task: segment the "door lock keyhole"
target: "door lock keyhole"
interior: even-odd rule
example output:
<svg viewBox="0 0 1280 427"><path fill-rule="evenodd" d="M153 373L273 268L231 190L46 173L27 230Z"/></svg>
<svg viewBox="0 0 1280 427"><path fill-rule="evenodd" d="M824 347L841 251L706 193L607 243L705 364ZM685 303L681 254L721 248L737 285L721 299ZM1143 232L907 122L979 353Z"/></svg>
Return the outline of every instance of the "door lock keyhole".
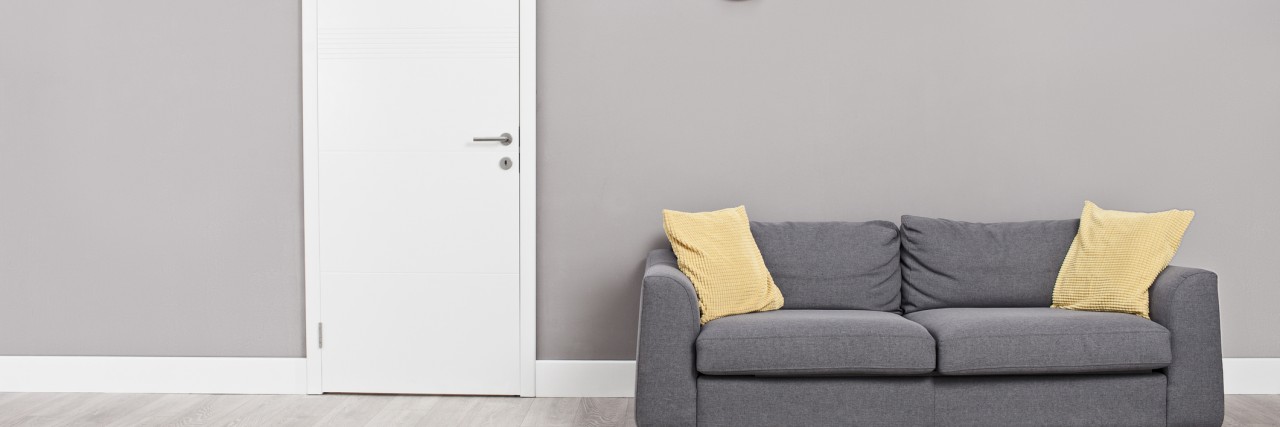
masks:
<svg viewBox="0 0 1280 427"><path fill-rule="evenodd" d="M508 170L512 167L513 163L511 159L508 157L503 157L499 162L499 167L503 170Z"/></svg>

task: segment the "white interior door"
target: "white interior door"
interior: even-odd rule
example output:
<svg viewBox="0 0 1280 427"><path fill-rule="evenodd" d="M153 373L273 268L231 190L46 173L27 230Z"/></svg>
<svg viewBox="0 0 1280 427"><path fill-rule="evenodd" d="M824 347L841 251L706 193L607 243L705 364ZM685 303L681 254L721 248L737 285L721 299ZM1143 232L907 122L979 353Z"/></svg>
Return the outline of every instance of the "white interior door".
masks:
<svg viewBox="0 0 1280 427"><path fill-rule="evenodd" d="M317 5L317 44L319 257L324 392L516 395L520 393L519 216L519 5L517 0L320 0ZM510 133L509 143L472 140L476 137L495 137Z"/></svg>

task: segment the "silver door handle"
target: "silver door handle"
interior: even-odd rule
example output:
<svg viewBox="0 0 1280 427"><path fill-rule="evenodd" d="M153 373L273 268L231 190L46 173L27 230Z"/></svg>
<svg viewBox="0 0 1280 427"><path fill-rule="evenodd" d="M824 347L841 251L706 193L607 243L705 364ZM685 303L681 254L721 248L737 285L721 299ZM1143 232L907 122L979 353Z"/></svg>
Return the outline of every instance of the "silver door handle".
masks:
<svg viewBox="0 0 1280 427"><path fill-rule="evenodd" d="M512 141L512 136L508 133L504 133L497 137L473 137L473 142L499 142L503 145L510 145Z"/></svg>

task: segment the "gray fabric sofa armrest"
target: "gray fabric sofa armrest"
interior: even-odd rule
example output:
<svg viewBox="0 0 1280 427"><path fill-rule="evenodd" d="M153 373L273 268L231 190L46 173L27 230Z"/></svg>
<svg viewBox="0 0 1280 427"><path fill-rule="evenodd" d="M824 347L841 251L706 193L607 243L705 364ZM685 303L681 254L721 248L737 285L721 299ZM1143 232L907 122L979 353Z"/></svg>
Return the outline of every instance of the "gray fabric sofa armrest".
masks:
<svg viewBox="0 0 1280 427"><path fill-rule="evenodd" d="M1215 273L1201 269L1173 266L1168 266L1156 279L1150 290L1151 318L1171 331L1172 363L1165 371L1167 379L1167 426L1220 426L1224 417L1224 395L1220 324L1217 286L1218 278Z"/></svg>
<svg viewBox="0 0 1280 427"><path fill-rule="evenodd" d="M690 280L677 267L675 255L669 250L654 250L648 256L642 284L638 340L635 416L639 426L694 426L696 422L696 383L697 375L694 350L695 341L700 331L700 312L696 293Z"/></svg>

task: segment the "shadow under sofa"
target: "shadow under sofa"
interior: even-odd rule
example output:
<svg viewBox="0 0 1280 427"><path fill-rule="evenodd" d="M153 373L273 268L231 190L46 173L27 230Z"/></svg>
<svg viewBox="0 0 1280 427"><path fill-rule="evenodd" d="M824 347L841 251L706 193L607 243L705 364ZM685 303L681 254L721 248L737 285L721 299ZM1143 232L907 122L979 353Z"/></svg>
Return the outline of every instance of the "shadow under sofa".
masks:
<svg viewBox="0 0 1280 427"><path fill-rule="evenodd" d="M637 361L636 420L641 426L834 426L838 425L973 426L1031 425L1219 426L1223 418L1223 390L1216 274L1206 270L1169 266L1155 280L1150 290L1151 320L1128 314L1075 311L1049 308L1056 275L1077 228L1078 220L1040 221L986 224L904 216L901 228L889 221L751 223L752 232L773 278L786 299L782 310L728 316L701 325L697 294L669 249L650 252L643 277Z"/></svg>

